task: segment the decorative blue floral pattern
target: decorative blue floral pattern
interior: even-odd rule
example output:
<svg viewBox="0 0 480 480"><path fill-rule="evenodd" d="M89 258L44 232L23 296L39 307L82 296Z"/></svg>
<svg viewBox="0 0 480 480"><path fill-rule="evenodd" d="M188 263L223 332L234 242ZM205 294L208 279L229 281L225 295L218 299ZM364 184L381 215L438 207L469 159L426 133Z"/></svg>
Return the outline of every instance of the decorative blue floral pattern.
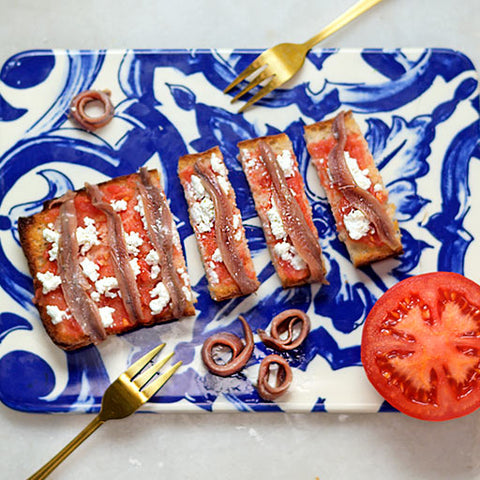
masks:
<svg viewBox="0 0 480 480"><path fill-rule="evenodd" d="M200 50L168 51L25 51L7 60L0 72L0 296L0 399L11 408L43 412L98 411L103 390L114 377L149 348L164 340L184 364L181 370L147 406L145 410L272 411L382 411L389 408L368 384L360 362L361 325L376 299L398 280L426 271L445 270L467 274L478 281L478 256L472 256L472 242L480 236L480 221L472 218L471 207L480 208L470 189L470 165L480 159L478 77L469 59L454 50L312 50L302 71L291 86L275 92L242 116L221 91L259 52ZM44 201L91 181L128 174L147 164L160 170L182 240L197 301L197 317L128 333L73 353L63 353L48 340L32 302L33 286L18 240L17 218L39 212ZM344 246L337 238L333 218L308 156L303 138L303 126L333 115L341 109L351 109L362 128L397 209L405 250L401 257L360 269L353 269ZM292 138L327 262L329 285L282 289L268 256L250 192L236 155L238 141L284 131ZM240 206L261 286L258 295L218 303L211 300L190 226L182 190L176 173L178 157L186 153L205 150L218 144L222 148ZM223 329L242 335L238 314L244 314L254 331L267 328L273 316L286 308L299 308L309 313L313 329L304 344L293 352L283 353L294 369L294 382L289 392L276 403L260 400L254 385L260 360L271 351L258 340L248 366L240 373L225 379L208 374L198 356L204 339ZM114 121L96 133L85 133L68 119L69 103L75 94L88 88L109 89L116 108Z"/></svg>

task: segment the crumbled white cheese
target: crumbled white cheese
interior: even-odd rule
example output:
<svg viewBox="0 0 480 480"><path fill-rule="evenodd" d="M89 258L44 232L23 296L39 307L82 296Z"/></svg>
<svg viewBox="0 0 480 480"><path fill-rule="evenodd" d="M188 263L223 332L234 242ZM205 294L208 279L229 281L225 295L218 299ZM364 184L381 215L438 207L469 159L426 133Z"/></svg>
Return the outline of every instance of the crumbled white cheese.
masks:
<svg viewBox="0 0 480 480"><path fill-rule="evenodd" d="M147 255L146 254L145 260L148 265L155 265L159 263L159 256L156 250L152 249L151 249Z"/></svg>
<svg viewBox="0 0 480 480"><path fill-rule="evenodd" d="M52 324L56 325L65 319L69 318L70 315L65 311L59 309L57 306L53 305L47 305L46 308L47 315L50 317Z"/></svg>
<svg viewBox="0 0 480 480"><path fill-rule="evenodd" d="M98 280L99 276L99 265L89 259L89 258L85 257L80 264L81 267L85 276L91 280L92 282L96 282Z"/></svg>
<svg viewBox="0 0 480 480"><path fill-rule="evenodd" d="M196 175L192 175L191 178L190 183L192 188L193 194L196 199L201 200L205 195L206 191L204 186L200 178Z"/></svg>
<svg viewBox="0 0 480 480"><path fill-rule="evenodd" d="M175 228L173 228L172 233L172 237L173 245L179 250L183 249L182 248L182 247L179 234L177 229ZM175 225L173 222L172 227L176 226Z"/></svg>
<svg viewBox="0 0 480 480"><path fill-rule="evenodd" d="M161 271L160 267L157 265L153 265L151 266L150 277L152 279L157 279Z"/></svg>
<svg viewBox="0 0 480 480"><path fill-rule="evenodd" d="M96 302L99 302L100 300L100 293L97 291L92 291L90 295L91 299Z"/></svg>
<svg viewBox="0 0 480 480"><path fill-rule="evenodd" d="M164 298L159 297L150 301L149 305L151 312L152 315L156 315L160 314L168 303L168 300L162 299Z"/></svg>
<svg viewBox="0 0 480 480"><path fill-rule="evenodd" d="M54 261L57 260L58 254L58 243L54 243L51 248L48 252L49 258L50 261Z"/></svg>
<svg viewBox="0 0 480 480"><path fill-rule="evenodd" d="M148 304L151 310L151 314L154 315L160 314L167 305L170 299L168 291L163 282L159 282L150 292L150 296L154 299Z"/></svg>
<svg viewBox="0 0 480 480"><path fill-rule="evenodd" d="M197 228L200 233L204 233L211 230L213 226L215 215L214 205L211 199L206 196L199 202L195 202L191 208L191 212L192 218Z"/></svg>
<svg viewBox="0 0 480 480"><path fill-rule="evenodd" d="M207 267L207 274L210 280L210 283L215 284L216 284L219 282L219 278L217 273L215 270L215 263L210 261Z"/></svg>
<svg viewBox="0 0 480 480"><path fill-rule="evenodd" d="M292 254L291 262L294 269L299 270L305 269L307 265L300 255L294 250Z"/></svg>
<svg viewBox="0 0 480 480"><path fill-rule="evenodd" d="M149 293L151 298L162 296L168 295L168 291L165 286L163 282L158 282L156 285Z"/></svg>
<svg viewBox="0 0 480 480"><path fill-rule="evenodd" d="M241 215L239 214L234 214L232 220L232 226L235 233L234 232L234 237L237 241L241 241L242 237L243 231L240 227L242 223Z"/></svg>
<svg viewBox="0 0 480 480"><path fill-rule="evenodd" d="M119 288L117 279L114 277L103 277L95 282L95 286L98 293L104 295L109 298L114 298L117 296L117 292L111 291Z"/></svg>
<svg viewBox="0 0 480 480"><path fill-rule="evenodd" d="M81 248L81 254L84 255L90 250L92 246L97 245L100 243L98 239L98 234L97 230L95 226L95 221L89 217L85 217L84 220L85 227L77 227L76 232L76 236L78 243Z"/></svg>
<svg viewBox="0 0 480 480"><path fill-rule="evenodd" d="M141 196L139 195L137 195L137 204L133 207L135 211L136 211L143 217L145 214L144 207Z"/></svg>
<svg viewBox="0 0 480 480"><path fill-rule="evenodd" d="M161 270L160 271L159 262L159 256L156 250L152 249L151 249L145 258L146 263L151 266L150 278L152 279L156 279L159 275Z"/></svg>
<svg viewBox="0 0 480 480"><path fill-rule="evenodd" d="M123 199L119 199L121 200L112 200L110 203L114 211L117 212L126 211L127 209L127 202Z"/></svg>
<svg viewBox="0 0 480 480"><path fill-rule="evenodd" d="M234 214L232 220L232 226L234 230L235 230L240 227L242 219L240 214Z"/></svg>
<svg viewBox="0 0 480 480"><path fill-rule="evenodd" d="M141 272L140 266L139 266L137 258L134 258L129 261L129 262L135 276L135 277L139 275Z"/></svg>
<svg viewBox="0 0 480 480"><path fill-rule="evenodd" d="M242 155L243 162L247 170L252 169L257 167L257 163L255 158L252 158L252 157L249 150L247 149L242 149L241 153Z"/></svg>
<svg viewBox="0 0 480 480"><path fill-rule="evenodd" d="M42 284L42 291L44 295L56 289L61 285L62 281L60 276L56 275L49 271L44 273L38 272L36 277Z"/></svg>
<svg viewBox="0 0 480 480"><path fill-rule="evenodd" d="M226 194L228 194L230 189L230 185L227 179L223 176L217 176L217 180L221 188L224 192Z"/></svg>
<svg viewBox="0 0 480 480"><path fill-rule="evenodd" d="M99 308L99 312L102 323L104 327L108 327L112 325L114 320L113 319L112 315L115 311L115 309L111 307L107 306L106 306Z"/></svg>
<svg viewBox="0 0 480 480"><path fill-rule="evenodd" d="M215 262L221 262L223 261L221 253L218 247L214 252L212 256L212 260Z"/></svg>
<svg viewBox="0 0 480 480"><path fill-rule="evenodd" d="M52 243L58 243L59 238L60 234L54 230L49 228L45 228L43 231L43 237L47 242Z"/></svg>
<svg viewBox="0 0 480 480"><path fill-rule="evenodd" d="M285 177L290 177L294 175L294 160L292 155L289 150L283 150L281 154L277 155L276 160L282 170L283 170Z"/></svg>
<svg viewBox="0 0 480 480"><path fill-rule="evenodd" d="M214 172L222 176L227 176L228 173L223 161L217 155L213 153L210 158L211 167Z"/></svg>
<svg viewBox="0 0 480 480"><path fill-rule="evenodd" d="M51 261L56 261L58 254L59 243L60 234L53 229L53 225L50 224L52 228L45 228L43 231L43 237L47 242L52 243L51 248L48 252L50 262Z"/></svg>
<svg viewBox="0 0 480 480"><path fill-rule="evenodd" d="M278 256L284 260L289 260L289 258L287 258L290 254L290 249L291 245L287 242L280 242L282 243L277 243L274 247L274 251Z"/></svg>
<svg viewBox="0 0 480 480"><path fill-rule="evenodd" d="M128 233L125 233L125 238L127 249L128 252L133 255L138 255L140 251L138 247L139 247L143 244L143 240L140 236L138 232L134 231L132 231Z"/></svg>
<svg viewBox="0 0 480 480"><path fill-rule="evenodd" d="M187 272L186 269L182 268L178 268L177 271L177 272L181 277L183 281L184 285L189 286L190 284L190 280Z"/></svg>
<svg viewBox="0 0 480 480"><path fill-rule="evenodd" d="M193 295L191 289L186 286L183 286L182 289L183 295L184 293L185 299L189 302L191 302L193 299Z"/></svg>
<svg viewBox="0 0 480 480"><path fill-rule="evenodd" d="M274 247L274 252L283 260L291 263L294 269L301 270L305 268L306 266L305 262L295 249L293 245L288 242L284 241L280 243L277 243Z"/></svg>
<svg viewBox="0 0 480 480"><path fill-rule="evenodd" d="M145 211L142 199L140 195L138 195L137 198L137 204L132 208L140 214L141 218L144 228L147 232L148 226L145 215Z"/></svg>
<svg viewBox="0 0 480 480"><path fill-rule="evenodd" d="M374 192L376 193L382 191L383 191L383 187L380 183L376 183L373 188Z"/></svg>
<svg viewBox="0 0 480 480"><path fill-rule="evenodd" d="M269 220L272 233L276 239L282 239L286 238L286 234L280 214L275 203L272 198L272 207L267 211L267 215Z"/></svg>
<svg viewBox="0 0 480 480"><path fill-rule="evenodd" d="M349 236L354 240L358 240L364 236L369 232L371 228L370 223L367 217L359 210L354 209L346 215L344 216L343 221L344 224Z"/></svg>
<svg viewBox="0 0 480 480"><path fill-rule="evenodd" d="M369 188L371 184L371 182L368 176L369 172L369 169L360 170L358 163L356 159L351 157L347 151L345 151L344 155L346 163L357 185L361 188L365 190Z"/></svg>
<svg viewBox="0 0 480 480"><path fill-rule="evenodd" d="M190 282L188 274L186 270L187 269L180 267L182 268L177 268L177 272L180 276L184 284L184 286L182 286L182 291L184 294L186 300L188 301L192 301L193 299L193 294L190 288Z"/></svg>

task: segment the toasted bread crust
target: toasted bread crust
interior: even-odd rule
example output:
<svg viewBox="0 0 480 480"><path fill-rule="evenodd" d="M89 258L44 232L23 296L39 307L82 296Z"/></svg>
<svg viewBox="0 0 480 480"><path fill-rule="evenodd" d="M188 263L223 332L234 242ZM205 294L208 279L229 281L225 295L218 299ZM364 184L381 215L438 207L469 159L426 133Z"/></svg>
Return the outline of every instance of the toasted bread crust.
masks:
<svg viewBox="0 0 480 480"><path fill-rule="evenodd" d="M274 135L259 137L253 139L249 139L242 141L238 143L238 147L241 151L243 149L252 150L256 149L258 145L261 141L267 142L274 152L278 154L287 149L291 149L292 147L289 137L284 133L280 133Z"/></svg>
<svg viewBox="0 0 480 480"><path fill-rule="evenodd" d="M345 230L345 228L339 227L337 212L343 196L338 190L326 189L327 197L337 222L337 229L339 234L339 238L345 243L350 257L354 266L359 267L394 256L401 254L403 251L398 223L394 217L395 207L392 203L388 203L388 193L384 185L383 180L375 164L367 143L358 125L353 116L351 110L345 113L345 124L347 135L357 135L359 144L365 155L369 160L368 165L369 177L372 181L372 183L378 185L387 199L385 206L388 215L396 233L396 246L393 248L385 244L378 244L373 246L361 241L352 240ZM304 127L305 137L309 150L315 144L333 137L332 126L335 118L332 118L327 120L308 125ZM319 163L316 158L312 158L318 172L323 168Z"/></svg>
<svg viewBox="0 0 480 480"><path fill-rule="evenodd" d="M297 200L305 206L304 215L311 227L312 232L318 241L318 233L316 229L313 225L312 210L305 193L303 181L298 171L298 164L294 154L291 142L288 136L284 133L274 135L261 137L245 140L238 143L238 147L240 151L239 158L241 162L254 199L256 209L261 222L271 259L283 287L285 288L302 285L309 283L310 272L308 268L305 268L293 277L291 269L285 268L285 264L281 260L274 250L275 246L278 242L272 231L267 213L267 204L271 201L269 192L266 192L262 185L257 184L253 176L249 173L248 164L249 159L255 156L260 142L266 142L272 149L275 155L281 155L285 150L291 153L294 164L294 169L299 181L295 190Z"/></svg>
<svg viewBox="0 0 480 480"><path fill-rule="evenodd" d="M208 287L212 298L216 301L223 301L243 295L235 281L218 281L215 275L207 265L211 258L206 245L198 231L195 225L195 220L193 216L193 209L194 199L189 196L187 192L188 186L187 178L192 171L194 166L197 161L205 159L209 159L214 155L223 161L223 156L220 147L216 146L206 151L193 154L188 154L181 157L178 162L178 173L182 184L189 209L189 216L191 224L196 236L199 251L206 273L208 283ZM238 244L244 255L244 262L247 269L253 276L258 285L250 253L245 235L245 230L241 221L239 227L241 234ZM235 213L240 216L240 212L236 204L236 197L234 191L230 184L228 196L229 201Z"/></svg>
<svg viewBox="0 0 480 480"><path fill-rule="evenodd" d="M46 271L54 265L48 258L47 251L51 248L51 244L44 238L43 233L49 224L53 223L58 215L58 206L55 198L44 203L42 211L29 217L19 217L18 222L18 228L21 246L24 252L33 281L35 296L33 300L39 312L40 317L46 331L56 345L65 350L74 350L91 344L90 338L84 334L79 326L75 326L75 319L69 320L72 325L68 326L62 325L65 321L55 325L47 313L46 302L42 290L43 286L41 281L37 278L37 273ZM170 307L166 307L160 314L153 315L143 323L133 324L127 321L115 325L115 328L105 328L107 335L124 333L142 326L147 326L173 320ZM135 173L103 182L97 185L104 188L121 188L129 182L135 181L139 174ZM188 301L182 315L187 316L194 315L195 309L192 302ZM176 250L175 261L184 266L183 253ZM75 191L76 195L85 194L85 187ZM158 181L158 172L152 171L148 173ZM141 284L142 280L137 280L137 284ZM57 289L60 293L62 289ZM56 294L60 297L61 293Z"/></svg>

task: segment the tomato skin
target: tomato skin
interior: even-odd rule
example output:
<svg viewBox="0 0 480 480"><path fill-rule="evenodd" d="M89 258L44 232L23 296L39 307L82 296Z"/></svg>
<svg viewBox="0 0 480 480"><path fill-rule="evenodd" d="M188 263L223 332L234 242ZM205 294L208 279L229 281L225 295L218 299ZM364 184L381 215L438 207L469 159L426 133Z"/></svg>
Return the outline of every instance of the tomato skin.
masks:
<svg viewBox="0 0 480 480"><path fill-rule="evenodd" d="M403 413L422 420L443 421L467 415L480 407L480 286L460 274L448 272L435 272L420 275L403 280L388 290L376 303L366 318L363 328L361 348L361 358L367 377L379 394L392 406Z"/></svg>

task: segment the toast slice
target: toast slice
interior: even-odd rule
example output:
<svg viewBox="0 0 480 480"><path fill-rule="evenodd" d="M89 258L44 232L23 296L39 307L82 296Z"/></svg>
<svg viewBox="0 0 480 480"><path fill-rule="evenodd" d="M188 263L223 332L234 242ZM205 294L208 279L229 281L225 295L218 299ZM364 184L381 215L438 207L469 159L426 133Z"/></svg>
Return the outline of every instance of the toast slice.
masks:
<svg viewBox="0 0 480 480"><path fill-rule="evenodd" d="M240 212L237 206L235 192L228 178L228 172L218 146L204 152L182 156L179 160L178 172L189 208L190 218L204 266L211 296L216 302L256 292L259 286L247 242Z"/></svg>
<svg viewBox="0 0 480 480"><path fill-rule="evenodd" d="M320 181L326 193L336 224L339 237L345 244L352 262L357 267L403 253L398 222L394 219L395 206L388 201L388 193L363 135L351 112L341 112L337 117L310 125L304 127L307 147L319 176Z"/></svg>
<svg viewBox="0 0 480 480"><path fill-rule="evenodd" d="M97 185L88 185L84 188L45 203L43 210L32 216L19 218L18 225L21 244L33 279L35 294L34 300L47 333L57 345L66 350L73 350L93 343L97 344L111 334L119 334L140 326L150 325L194 314L193 298L179 237L160 184L158 172L143 169L138 173L116 178ZM161 212L163 225L169 233L162 240L159 252L159 238L152 238L149 223L157 221Z"/></svg>
<svg viewBox="0 0 480 480"><path fill-rule="evenodd" d="M313 221L311 207L306 196L304 184L290 140L284 133L275 135L242 141L238 144L240 160L254 199L255 207L260 219L272 261L283 287L291 287L316 282L325 282L325 268L317 230Z"/></svg>

